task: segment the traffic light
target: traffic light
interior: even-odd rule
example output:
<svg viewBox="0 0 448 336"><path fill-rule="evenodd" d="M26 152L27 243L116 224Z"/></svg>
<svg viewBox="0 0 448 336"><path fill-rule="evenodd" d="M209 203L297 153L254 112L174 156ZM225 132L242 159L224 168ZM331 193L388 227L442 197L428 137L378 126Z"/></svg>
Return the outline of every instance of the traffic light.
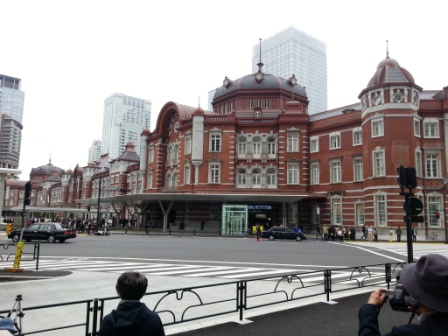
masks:
<svg viewBox="0 0 448 336"><path fill-rule="evenodd" d="M417 187L416 169L412 167L409 167L405 168L401 165L397 167L398 179L398 183L400 188L402 189L407 188L412 189Z"/></svg>
<svg viewBox="0 0 448 336"><path fill-rule="evenodd" d="M25 197L24 204L29 206L31 202L30 197L31 197L32 185L30 181L28 181L25 185Z"/></svg>
<svg viewBox="0 0 448 336"><path fill-rule="evenodd" d="M87 207L87 211L90 212L90 208L91 209L89 204Z"/></svg>

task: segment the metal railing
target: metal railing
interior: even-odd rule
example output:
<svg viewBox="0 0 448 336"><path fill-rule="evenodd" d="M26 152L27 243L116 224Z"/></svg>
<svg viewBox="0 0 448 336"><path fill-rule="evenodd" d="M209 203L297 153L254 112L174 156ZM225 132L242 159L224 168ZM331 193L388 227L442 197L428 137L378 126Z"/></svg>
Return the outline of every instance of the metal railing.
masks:
<svg viewBox="0 0 448 336"><path fill-rule="evenodd" d="M141 300L151 309L159 314L164 326L167 326L234 313L239 315L239 319L244 320L244 311L275 305L279 305L308 298L326 295L326 301L330 301L330 293L348 291L371 286L385 286L389 289L391 283L395 282L393 275L398 273L405 263L395 263L379 264L327 269L318 271L286 273L260 277L254 277L250 279L200 286L187 287L146 293ZM96 336L105 313L115 309L120 300L118 296L104 298L22 308L26 315L27 327L34 329L21 335L28 335L42 333L50 331L73 328L83 329L86 336ZM68 323L61 326L52 325L58 322L48 318L51 314L52 309L58 310L62 307L68 308L64 312L64 321ZM2 316L9 311L0 311ZM70 318L76 319L69 325ZM44 325L46 329L39 329Z"/></svg>
<svg viewBox="0 0 448 336"><path fill-rule="evenodd" d="M37 271L39 268L40 244L41 243L25 243L24 248L22 252L22 256L21 261L36 261L35 268ZM11 260L15 258L17 243L2 243L0 246L0 262L6 262ZM3 251L7 251L7 254L3 254ZM32 246L32 252L30 250ZM11 250L8 249L11 247Z"/></svg>

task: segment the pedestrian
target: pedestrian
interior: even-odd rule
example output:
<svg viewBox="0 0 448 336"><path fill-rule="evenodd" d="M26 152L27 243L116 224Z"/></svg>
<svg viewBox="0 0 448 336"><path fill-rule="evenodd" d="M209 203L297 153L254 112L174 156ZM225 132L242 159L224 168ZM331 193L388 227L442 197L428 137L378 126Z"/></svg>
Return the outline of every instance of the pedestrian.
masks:
<svg viewBox="0 0 448 336"><path fill-rule="evenodd" d="M374 241L377 242L378 240L378 230L375 228L373 228L373 233Z"/></svg>
<svg viewBox="0 0 448 336"><path fill-rule="evenodd" d="M317 238L320 238L321 236L321 229L320 225L317 225Z"/></svg>
<svg viewBox="0 0 448 336"><path fill-rule="evenodd" d="M335 237L336 231L334 226L330 226L328 230L328 234L329 240L334 241L335 239Z"/></svg>
<svg viewBox="0 0 448 336"><path fill-rule="evenodd" d="M152 311L143 303L140 300L146 292L148 282L146 277L141 273L132 271L128 271L121 274L118 279L116 285L116 290L121 300L116 309L106 315L101 323L100 329L98 335L101 336L117 336L121 335L144 336L148 335L155 336L165 336L163 325L158 314Z"/></svg>
<svg viewBox="0 0 448 336"><path fill-rule="evenodd" d="M328 229L327 225L324 225L323 228L323 238L324 240L328 240Z"/></svg>
<svg viewBox="0 0 448 336"><path fill-rule="evenodd" d="M395 233L393 229L391 228L389 232L390 234L390 238L389 242L392 242L393 244L394 240L394 233Z"/></svg>
<svg viewBox="0 0 448 336"><path fill-rule="evenodd" d="M413 242L416 242L417 240L417 229L415 225L412 229L412 238Z"/></svg>
<svg viewBox="0 0 448 336"><path fill-rule="evenodd" d="M205 221L201 221L201 229L203 232L205 225Z"/></svg>
<svg viewBox="0 0 448 336"><path fill-rule="evenodd" d="M261 228L259 223L257 223L256 226L256 230L257 242L259 242L261 237Z"/></svg>
<svg viewBox="0 0 448 336"><path fill-rule="evenodd" d="M368 238L369 242L372 241L373 235L373 230L372 226L369 226L367 230L368 232Z"/></svg>
<svg viewBox="0 0 448 336"><path fill-rule="evenodd" d="M144 227L145 229L146 235L149 235L149 225L147 222Z"/></svg>
<svg viewBox="0 0 448 336"><path fill-rule="evenodd" d="M400 227L398 227L398 229L396 231L397 240L395 241L400 242L401 242L401 239L402 231Z"/></svg>
<svg viewBox="0 0 448 336"><path fill-rule="evenodd" d="M365 224L363 225L361 230L363 234L361 238L362 239L367 239L366 234L366 229Z"/></svg>
<svg viewBox="0 0 448 336"><path fill-rule="evenodd" d="M401 272L400 277L393 295L387 295L386 289L378 289L373 292L368 299L368 303L361 306L358 313L359 325L358 336L377 335L381 335L378 319L380 309L388 298L393 310L402 311L407 311L412 313L409 323L405 325L395 326L386 335L392 336L405 335L420 335L424 336L429 335L448 336L448 259L441 255L435 254L423 255L416 263L411 263L405 266ZM414 314L418 314L418 324L411 324Z"/></svg>

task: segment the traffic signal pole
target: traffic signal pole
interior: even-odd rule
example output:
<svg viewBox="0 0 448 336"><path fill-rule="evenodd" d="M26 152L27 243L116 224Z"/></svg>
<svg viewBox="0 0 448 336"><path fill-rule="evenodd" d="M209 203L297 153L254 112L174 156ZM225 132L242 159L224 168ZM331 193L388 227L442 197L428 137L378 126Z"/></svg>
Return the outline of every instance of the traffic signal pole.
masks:
<svg viewBox="0 0 448 336"><path fill-rule="evenodd" d="M402 191L400 194L405 196L405 210L406 222L407 240L408 262L408 263L412 263L414 261L413 258L413 248L412 233L411 212L410 201L410 197L412 193L406 193Z"/></svg>

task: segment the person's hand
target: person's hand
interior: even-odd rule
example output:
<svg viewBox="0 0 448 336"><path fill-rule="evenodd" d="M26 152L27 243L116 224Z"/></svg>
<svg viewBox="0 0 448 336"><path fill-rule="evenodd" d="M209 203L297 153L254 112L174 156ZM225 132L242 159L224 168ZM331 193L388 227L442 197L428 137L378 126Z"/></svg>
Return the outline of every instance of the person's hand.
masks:
<svg viewBox="0 0 448 336"><path fill-rule="evenodd" d="M379 308L385 303L388 297L388 296L385 289L378 289L371 293L371 294L368 301L368 304L372 304Z"/></svg>

